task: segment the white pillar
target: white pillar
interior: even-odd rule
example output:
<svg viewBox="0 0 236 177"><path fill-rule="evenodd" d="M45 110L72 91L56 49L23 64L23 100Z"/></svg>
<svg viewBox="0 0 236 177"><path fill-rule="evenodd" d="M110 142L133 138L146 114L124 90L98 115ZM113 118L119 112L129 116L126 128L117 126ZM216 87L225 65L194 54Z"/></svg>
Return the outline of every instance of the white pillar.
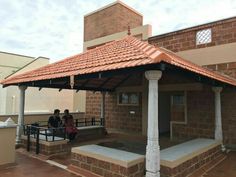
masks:
<svg viewBox="0 0 236 177"><path fill-rule="evenodd" d="M25 86L19 86L20 93L19 100L19 104L18 123L16 135L16 142L18 145L21 141L21 137L24 121L24 114L25 98L25 91L27 87Z"/></svg>
<svg viewBox="0 0 236 177"><path fill-rule="evenodd" d="M222 123L221 106L221 96L220 94L222 90L222 87L213 87L212 90L214 91L215 95L215 140L221 141L222 143L222 150L226 150L225 149L223 145L223 138L222 127Z"/></svg>
<svg viewBox="0 0 236 177"><path fill-rule="evenodd" d="M154 71L147 71L145 72L145 76L149 81L148 103L148 125L147 130L148 128L148 133L146 152L146 177L160 177L160 153L159 138L158 117L158 81L161 77L162 76L162 72L157 70L152 70Z"/></svg>
<svg viewBox="0 0 236 177"><path fill-rule="evenodd" d="M101 122L104 127L105 125L105 92L101 92L102 96L101 101L101 113L100 118L101 116Z"/></svg>

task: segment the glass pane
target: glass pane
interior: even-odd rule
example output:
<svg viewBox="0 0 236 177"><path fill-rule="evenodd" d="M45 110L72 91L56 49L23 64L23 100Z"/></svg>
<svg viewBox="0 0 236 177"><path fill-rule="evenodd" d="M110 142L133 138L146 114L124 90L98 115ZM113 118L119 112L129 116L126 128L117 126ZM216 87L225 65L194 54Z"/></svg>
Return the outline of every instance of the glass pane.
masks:
<svg viewBox="0 0 236 177"><path fill-rule="evenodd" d="M130 94L129 103L132 104L138 104L139 101L139 97L137 93L132 93Z"/></svg>
<svg viewBox="0 0 236 177"><path fill-rule="evenodd" d="M128 104L128 94L126 93L121 93L121 97L120 102L122 104Z"/></svg>
<svg viewBox="0 0 236 177"><path fill-rule="evenodd" d="M173 105L184 105L184 95L173 95Z"/></svg>

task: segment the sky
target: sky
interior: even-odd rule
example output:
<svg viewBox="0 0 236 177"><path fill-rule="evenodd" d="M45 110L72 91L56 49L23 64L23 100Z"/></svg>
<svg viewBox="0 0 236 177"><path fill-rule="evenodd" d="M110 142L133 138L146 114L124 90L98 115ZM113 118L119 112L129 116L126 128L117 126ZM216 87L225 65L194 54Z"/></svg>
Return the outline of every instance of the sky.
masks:
<svg viewBox="0 0 236 177"><path fill-rule="evenodd" d="M50 62L54 62L75 54L81 53L83 46L83 21L84 15L104 6L115 1L116 0L31 0L0 0L0 51L8 52L36 57L41 56L50 58ZM236 0L144 0L123 0L121 1L135 9L143 15L144 24L152 24L153 35L161 34L209 22L231 17L236 15Z"/></svg>

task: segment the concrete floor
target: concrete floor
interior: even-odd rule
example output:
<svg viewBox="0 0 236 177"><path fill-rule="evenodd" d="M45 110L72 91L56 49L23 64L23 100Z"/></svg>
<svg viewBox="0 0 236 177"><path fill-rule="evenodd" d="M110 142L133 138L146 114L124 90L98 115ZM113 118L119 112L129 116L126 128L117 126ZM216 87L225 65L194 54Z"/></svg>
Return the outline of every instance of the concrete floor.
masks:
<svg viewBox="0 0 236 177"><path fill-rule="evenodd" d="M235 152L231 152L228 154L227 155L226 159L220 163L211 170L207 172L202 176L205 177L236 177L236 152L234 151Z"/></svg>
<svg viewBox="0 0 236 177"><path fill-rule="evenodd" d="M19 152L17 152L16 155L16 164L13 166L2 168L0 170L0 177L78 177L78 176L68 172L68 171L58 168L40 160L30 157Z"/></svg>

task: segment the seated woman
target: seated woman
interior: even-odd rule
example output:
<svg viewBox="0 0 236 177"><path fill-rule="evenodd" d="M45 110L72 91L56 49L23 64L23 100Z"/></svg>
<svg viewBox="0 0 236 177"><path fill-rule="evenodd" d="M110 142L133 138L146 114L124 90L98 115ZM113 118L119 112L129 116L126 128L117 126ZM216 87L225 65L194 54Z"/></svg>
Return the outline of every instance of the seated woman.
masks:
<svg viewBox="0 0 236 177"><path fill-rule="evenodd" d="M67 109L65 110L64 111L64 116L61 118L64 120L65 130L67 134L70 141L74 140L76 135L78 131L76 127L74 125L74 121L73 116L69 114L69 110Z"/></svg>

